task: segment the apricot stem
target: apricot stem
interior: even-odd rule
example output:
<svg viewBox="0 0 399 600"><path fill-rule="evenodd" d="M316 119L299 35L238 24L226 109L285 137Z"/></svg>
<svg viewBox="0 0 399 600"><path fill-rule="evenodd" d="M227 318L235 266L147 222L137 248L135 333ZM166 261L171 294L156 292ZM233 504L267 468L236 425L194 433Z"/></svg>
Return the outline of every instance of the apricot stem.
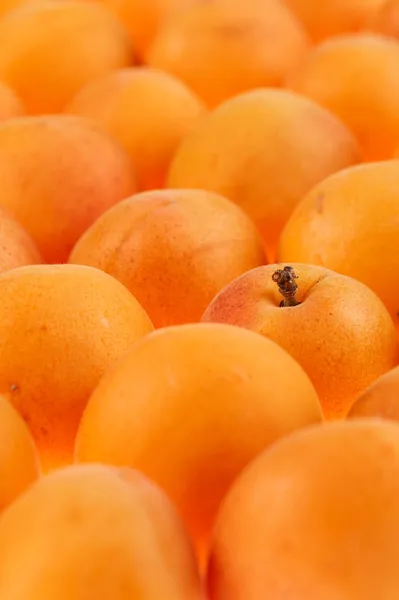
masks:
<svg viewBox="0 0 399 600"><path fill-rule="evenodd" d="M279 291L283 297L283 299L280 304L280 307L289 307L296 306L300 304L296 298L296 294L298 287L296 281L294 280L298 278L291 266L285 266L284 269L280 269L274 272L272 276L272 280L278 284Z"/></svg>

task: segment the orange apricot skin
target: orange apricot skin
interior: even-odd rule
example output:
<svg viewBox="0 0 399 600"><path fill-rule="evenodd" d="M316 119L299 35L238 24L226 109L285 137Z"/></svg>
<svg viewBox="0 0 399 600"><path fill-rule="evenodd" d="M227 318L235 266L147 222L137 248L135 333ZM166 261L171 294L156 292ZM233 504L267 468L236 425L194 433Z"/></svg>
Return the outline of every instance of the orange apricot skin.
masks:
<svg viewBox="0 0 399 600"><path fill-rule="evenodd" d="M379 298L369 289L357 281L321 267L306 264L290 263L298 277L298 306L280 308L282 298L277 285L272 279L273 273L286 264L282 263L260 267L242 275L221 291L210 304L202 318L202 322L215 322L232 324L250 329L274 340L292 355L306 371L318 392L325 416L329 419L344 418L359 394L379 376L396 366L399 357L396 331L388 312Z"/></svg>

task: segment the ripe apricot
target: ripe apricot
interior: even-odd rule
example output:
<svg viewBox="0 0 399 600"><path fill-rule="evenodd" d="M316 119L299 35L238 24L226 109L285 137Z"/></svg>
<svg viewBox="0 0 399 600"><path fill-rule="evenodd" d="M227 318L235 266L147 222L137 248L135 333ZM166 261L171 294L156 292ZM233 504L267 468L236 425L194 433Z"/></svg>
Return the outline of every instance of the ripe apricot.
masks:
<svg viewBox="0 0 399 600"><path fill-rule="evenodd" d="M0 512L10 504L36 480L40 473L38 454L28 428L21 417L4 396L0 395Z"/></svg>
<svg viewBox="0 0 399 600"><path fill-rule="evenodd" d="M18 600L88 600L92 598L99 600L152 600L159 598L178 600L201 600L202 596L193 551L176 510L161 490L138 473L115 469L100 465L66 467L44 477L2 514L0 525L0 597Z"/></svg>
<svg viewBox="0 0 399 600"><path fill-rule="evenodd" d="M10 118L21 116L25 114L25 107L20 99L13 90L6 85L0 81L0 122L6 120ZM1 13L1 5L0 7L0 15Z"/></svg>
<svg viewBox="0 0 399 600"><path fill-rule="evenodd" d="M80 91L69 106L67 112L91 118L100 124L123 145L131 157L136 170L139 189L155 189L163 187L169 165L179 143L191 130L205 110L202 103L191 90L174 77L160 71L146 68L134 68L116 71L90 83Z"/></svg>
<svg viewBox="0 0 399 600"><path fill-rule="evenodd" d="M394 420L399 421L399 367L396 367L373 382L359 397L353 406L348 416L349 418L370 417L381 417Z"/></svg>
<svg viewBox="0 0 399 600"><path fill-rule="evenodd" d="M42 261L36 246L33 241L21 225L7 213L4 209L0 208L0 273L15 268L43 262Z"/></svg>
<svg viewBox="0 0 399 600"><path fill-rule="evenodd" d="M24 4L7 14L0 20L0 38L1 42L0 65L0 79L12 87L23 101L29 114L55 113L62 111L77 91L89 81L110 71L130 65L133 61L133 52L125 29L112 14L98 3L82 2L71 0L47 1Z"/></svg>
<svg viewBox="0 0 399 600"><path fill-rule="evenodd" d="M226 102L204 119L195 130L183 140L172 162L168 179L169 187L182 188L186 187L207 189L222 194L242 207L256 223L263 236L269 259L273 259L280 232L296 204L314 185L332 173L354 164L360 160L360 152L355 138L341 122L330 113L307 99L288 91L263 89L246 93Z"/></svg>
<svg viewBox="0 0 399 600"><path fill-rule="evenodd" d="M157 32L164 22L170 19L174 14L185 10L198 3L202 2L202 0L100 0L104 5L115 13L124 25L129 33L135 50L142 61L145 61L149 49Z"/></svg>
<svg viewBox="0 0 399 600"><path fill-rule="evenodd" d="M38 265L14 269L0 275L0 392L8 398L27 422L37 444L46 468L70 461L76 430L87 399L105 371L133 346L136 341L153 329L149 319L133 296L119 282L97 269L72 265Z"/></svg>
<svg viewBox="0 0 399 600"><path fill-rule="evenodd" d="M371 21L370 25L372 30L382 34L396 38L399 38L399 0L385 0L380 9Z"/></svg>
<svg viewBox="0 0 399 600"><path fill-rule="evenodd" d="M361 165L341 172L328 178L313 189L299 204L287 224L282 234L278 254L280 261L295 261L323 266L359 280L376 292L386 305L397 327L399 327L399 254L397 250L399 235L399 221L398 217L399 195L398 181L399 175L399 160L394 160Z"/></svg>
<svg viewBox="0 0 399 600"><path fill-rule="evenodd" d="M391 158L399 138L399 114L397 107L399 100L399 71L397 67L399 60L399 42L391 38L370 34L365 34L337 38L328 40L310 53L303 64L289 80L287 85L293 90L305 95L336 114L356 135L363 148L365 158L370 161Z"/></svg>
<svg viewBox="0 0 399 600"><path fill-rule="evenodd" d="M133 193L137 189L131 159L117 142L89 120L80 117L59 115L42 117L23 117L9 120L0 124L0 176L1 184L0 205L22 224L33 239L46 262L65 262L77 239L98 216L112 205Z"/></svg>
<svg viewBox="0 0 399 600"><path fill-rule="evenodd" d="M281 598L314 600L353 599L371 600L397 598L399 593L399 556L397 552L399 533L399 424L375 420L362 420L314 426L286 437L255 459L234 484L223 505L217 521L209 571L210 600L265 600Z"/></svg>
<svg viewBox="0 0 399 600"><path fill-rule="evenodd" d="M313 40L318 41L328 38L335 35L360 31L368 28L369 22L379 10L385 0L323 0L319 1L309 0L284 0L301 21L311 36Z"/></svg>
<svg viewBox="0 0 399 600"><path fill-rule="evenodd" d="M135 296L145 309L156 327L198 321L214 295L238 275L266 261L259 235L251 221L243 211L223 197L201 190L162 190L138 194L118 204L101 216L86 232L74 247L68 262L88 265L102 269L122 282Z"/></svg>
<svg viewBox="0 0 399 600"><path fill-rule="evenodd" d="M298 428L321 420L321 413L316 393L308 377L297 363L274 342L241 328L216 324L194 324L166 328L146 337L104 377L93 393L83 416L76 440L76 457L79 462L100 462L137 468L162 486L177 505L196 544L200 559L204 558L209 536L218 507L232 481L246 464L263 449L280 437Z"/></svg>
<svg viewBox="0 0 399 600"><path fill-rule="evenodd" d="M272 339L293 356L308 374L317 391L326 417L330 419L344 417L360 393L378 377L395 366L399 358L397 337L394 325L384 305L372 291L358 281L317 266L296 263L287 267L277 264L260 267L242 275L223 289L210 304L203 317L202 321L225 323L245 327ZM281 307L282 293L286 295L286 305ZM290 289L295 301L290 303ZM279 277L288 277L279 283Z"/></svg>
<svg viewBox="0 0 399 600"><path fill-rule="evenodd" d="M156 36L148 56L148 65L162 69L178 77L188 85L211 107L216 106L226 99L253 88L283 85L285 77L298 63L308 50L308 38L299 22L283 2L268 2L264 10L247 3L235 3L208 2L195 5L190 9L178 13L172 18L167 20Z"/></svg>

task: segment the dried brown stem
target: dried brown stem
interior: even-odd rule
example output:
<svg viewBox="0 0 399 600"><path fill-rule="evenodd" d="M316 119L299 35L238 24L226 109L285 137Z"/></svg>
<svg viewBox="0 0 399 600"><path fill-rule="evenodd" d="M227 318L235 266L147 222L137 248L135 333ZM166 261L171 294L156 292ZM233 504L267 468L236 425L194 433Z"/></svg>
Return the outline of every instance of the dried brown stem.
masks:
<svg viewBox="0 0 399 600"><path fill-rule="evenodd" d="M289 307L296 306L300 304L296 298L296 294L298 286L295 280L299 277L295 273L292 267L288 266L283 267L285 268L275 271L272 277L273 281L278 284L279 291L283 297L283 299L280 304L281 307Z"/></svg>

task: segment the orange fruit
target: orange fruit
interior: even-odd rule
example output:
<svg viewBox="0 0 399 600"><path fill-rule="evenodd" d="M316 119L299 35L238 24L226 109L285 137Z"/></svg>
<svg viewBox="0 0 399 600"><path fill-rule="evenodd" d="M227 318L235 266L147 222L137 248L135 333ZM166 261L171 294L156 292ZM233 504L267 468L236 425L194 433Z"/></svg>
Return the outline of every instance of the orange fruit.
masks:
<svg viewBox="0 0 399 600"><path fill-rule="evenodd" d="M39 461L36 448L26 424L4 396L0 395L0 508L0 512L9 505L37 479L40 473Z"/></svg>
<svg viewBox="0 0 399 600"><path fill-rule="evenodd" d="M87 399L105 371L133 346L136 341L152 329L149 318L133 296L117 281L99 270L87 267L68 265L40 265L15 269L0 275L0 392L8 398L28 424L40 451L45 469L70 461L76 430Z"/></svg>
<svg viewBox="0 0 399 600"><path fill-rule="evenodd" d="M283 598L314 600L353 599L371 600L397 598L399 593L399 556L397 550L399 535L399 428L397 424L376 420L327 424L309 428L286 437L256 459L235 482L222 507L216 525L209 571L210 600L259 600Z"/></svg>
<svg viewBox="0 0 399 600"><path fill-rule="evenodd" d="M243 211L223 197L201 190L162 190L138 194L118 204L101 216L86 232L76 244L68 262L89 265L103 270L121 281L135 296L145 309L156 327L198 321L214 295L238 275L266 262L259 235L251 221Z"/></svg>
<svg viewBox="0 0 399 600"><path fill-rule="evenodd" d="M285 0L286 3L293 11L301 21L311 36L313 40L319 41L338 34L361 31L368 28L369 22L379 10L385 0L322 0L318 3L313 0Z"/></svg>
<svg viewBox="0 0 399 600"><path fill-rule="evenodd" d="M290 264L296 279L285 279L279 286L275 279L275 273L287 277L287 271L281 263L254 269L242 275L223 289L210 304L203 317L204 322L226 323L250 329L275 341L295 358L307 373L312 381L319 396L325 416L330 419L344 417L360 393L378 377L395 366L399 358L397 337L394 325L384 305L372 291L358 281L338 274L323 268L307 264ZM291 286L298 305L279 307L283 297L278 289L283 285Z"/></svg>
<svg viewBox="0 0 399 600"><path fill-rule="evenodd" d="M316 184L330 174L356 163L360 160L359 148L353 136L343 124L330 113L309 100L291 92L269 89L263 89L246 93L225 103L205 118L197 128L183 140L171 165L168 181L169 187L182 188L202 188L222 194L242 207L257 224L263 236L269 259L273 259L280 232L298 201Z"/></svg>
<svg viewBox="0 0 399 600"><path fill-rule="evenodd" d="M291 217L282 234L278 254L280 261L295 261L320 265L352 277L364 283L378 294L388 309L397 327L399 327L399 256L397 249L399 234L398 208L399 202L399 190L397 185L399 174L399 161L394 160L378 163L361 165L341 172L328 178L313 189L300 203Z"/></svg>
<svg viewBox="0 0 399 600"><path fill-rule="evenodd" d="M166 21L156 37L148 56L148 62L151 66L162 69L178 77L193 89L211 108L232 96L251 89L264 86L279 86L283 84L285 77L293 69L308 50L308 39L299 22L283 2L269 2L262 10L257 6L213 2L194 5L191 9L177 13L174 17Z"/></svg>
<svg viewBox="0 0 399 600"><path fill-rule="evenodd" d="M385 35L391 36L395 38L399 38L399 0L385 0L377 13L371 21L371 28L375 31Z"/></svg>
<svg viewBox="0 0 399 600"><path fill-rule="evenodd" d="M116 71L90 83L79 92L69 106L67 112L94 119L124 146L131 157L136 169L139 187L143 189L155 189L163 186L169 165L179 143L191 130L205 110L201 102L189 88L175 78L163 72L145 68L134 68Z"/></svg>
<svg viewBox="0 0 399 600"><path fill-rule="evenodd" d="M129 32L134 48L141 60L145 60L148 51L157 32L164 22L177 13L185 10L198 3L204 0L100 0L104 5L115 13Z"/></svg>
<svg viewBox="0 0 399 600"><path fill-rule="evenodd" d="M0 597L22 600L87 600L92 597L98 600L152 600L156 598L169 598L175 600L201 600L200 583L191 546L174 507L159 489L139 474L98 465L64 468L43 478L5 512L0 520Z"/></svg>
<svg viewBox="0 0 399 600"><path fill-rule="evenodd" d="M399 421L399 367L396 367L373 382L359 397L353 406L348 416L349 418L370 417L381 417Z"/></svg>
<svg viewBox="0 0 399 600"><path fill-rule="evenodd" d="M91 80L113 70L131 65L133 58L133 52L126 32L118 20L103 7L96 3L69 0L45 1L28 3L5 15L0 22L1 51L0 56L0 79L12 87L21 98L30 114L54 113L62 111L78 90Z"/></svg>
<svg viewBox="0 0 399 600"><path fill-rule="evenodd" d="M36 246L30 237L21 225L10 216L4 209L0 208L0 273L18 267L41 263L41 258Z"/></svg>
<svg viewBox="0 0 399 600"><path fill-rule="evenodd" d="M0 124L0 177L1 183L0 206L6 209L30 234L46 262L65 262L76 240L99 215L115 203L134 192L136 187L135 178L130 158L116 141L88 120L71 116L49 116L45 117L21 117Z"/></svg>
<svg viewBox="0 0 399 600"><path fill-rule="evenodd" d="M288 81L288 86L295 91L305 95L336 114L356 135L363 148L365 158L370 161L391 158L399 139L399 113L397 109L399 98L399 71L397 67L399 60L399 42L393 39L371 34L364 34L329 39L311 52L298 70Z"/></svg>
<svg viewBox="0 0 399 600"><path fill-rule="evenodd" d="M14 91L6 85L0 81L0 122L14 117L18 117L25 114L25 108L20 98L16 95ZM0 6L0 15L1 13L1 4Z"/></svg>
<svg viewBox="0 0 399 600"><path fill-rule="evenodd" d="M297 363L274 342L241 328L215 324L193 324L166 328L146 337L111 370L103 378L93 393L83 416L76 440L76 457L78 462L100 462L137 468L162 486L178 507L196 544L200 561L204 560L209 536L218 507L232 481L246 464L263 449L288 432L322 419L317 396L308 377Z"/></svg>

